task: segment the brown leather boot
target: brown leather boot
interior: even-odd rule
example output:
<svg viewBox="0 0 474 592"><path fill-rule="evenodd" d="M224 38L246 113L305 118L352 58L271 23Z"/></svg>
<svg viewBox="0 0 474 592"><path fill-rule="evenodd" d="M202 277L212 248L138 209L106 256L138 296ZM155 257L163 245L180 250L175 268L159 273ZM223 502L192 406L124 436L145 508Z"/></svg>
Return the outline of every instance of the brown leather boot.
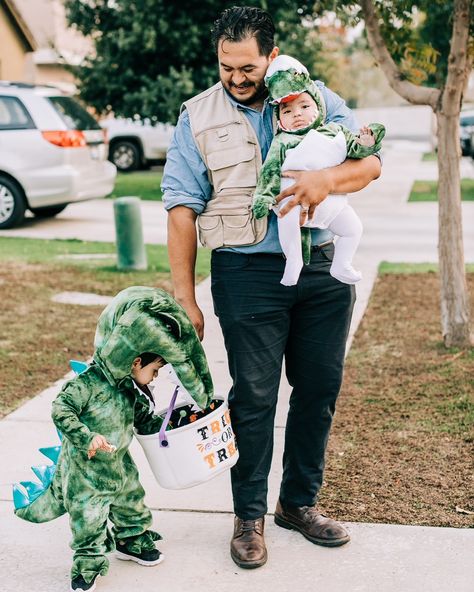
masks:
<svg viewBox="0 0 474 592"><path fill-rule="evenodd" d="M257 568L265 564L267 560L267 552L264 539L264 518L263 516L255 520L243 520L235 516L234 525L234 532L230 547L231 549L231 556L233 560L239 567L247 569Z"/></svg>
<svg viewBox="0 0 474 592"><path fill-rule="evenodd" d="M318 513L315 506L289 507L283 507L280 501L278 501L275 512L274 519L277 525L287 529L291 529L299 531L303 536L315 544L330 547L340 546L348 542L350 539L348 532L338 523L334 520Z"/></svg>

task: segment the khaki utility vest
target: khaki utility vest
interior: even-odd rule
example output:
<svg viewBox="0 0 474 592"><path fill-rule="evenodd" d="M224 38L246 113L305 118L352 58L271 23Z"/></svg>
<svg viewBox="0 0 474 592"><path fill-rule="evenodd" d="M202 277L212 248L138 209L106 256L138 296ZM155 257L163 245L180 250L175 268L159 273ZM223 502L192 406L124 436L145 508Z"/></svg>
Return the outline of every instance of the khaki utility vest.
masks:
<svg viewBox="0 0 474 592"><path fill-rule="evenodd" d="M243 111L231 104L220 81L209 89L184 103L182 109L186 108L189 115L191 130L199 151L207 168L209 180L213 188L211 198L198 218L198 231L201 244L212 249L221 247L251 245L258 243L265 237L267 226L267 217L259 220L255 219L252 212L252 200L262 163L261 150L255 132Z"/></svg>
<svg viewBox="0 0 474 592"><path fill-rule="evenodd" d="M187 109L189 116L191 129L196 145L207 168L208 176L212 189L211 197L204 210L198 217L198 231L201 244L212 249L222 247L252 245L262 241L266 234L268 216L257 221L252 214L252 201L262 163L261 150L255 131L243 111L234 106L229 100L220 82L184 103L181 110ZM314 91L318 96L323 123L326 119L326 105L321 92L315 84Z"/></svg>

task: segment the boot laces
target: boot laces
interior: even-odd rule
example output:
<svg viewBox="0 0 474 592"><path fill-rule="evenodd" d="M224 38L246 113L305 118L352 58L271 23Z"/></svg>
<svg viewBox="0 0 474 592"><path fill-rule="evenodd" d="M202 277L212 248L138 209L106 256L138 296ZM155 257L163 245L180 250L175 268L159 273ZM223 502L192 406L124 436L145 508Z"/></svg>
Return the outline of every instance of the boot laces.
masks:
<svg viewBox="0 0 474 592"><path fill-rule="evenodd" d="M241 535L242 534L250 532L256 532L257 534L261 534L260 520L258 519L256 520L241 520L239 526L239 530Z"/></svg>

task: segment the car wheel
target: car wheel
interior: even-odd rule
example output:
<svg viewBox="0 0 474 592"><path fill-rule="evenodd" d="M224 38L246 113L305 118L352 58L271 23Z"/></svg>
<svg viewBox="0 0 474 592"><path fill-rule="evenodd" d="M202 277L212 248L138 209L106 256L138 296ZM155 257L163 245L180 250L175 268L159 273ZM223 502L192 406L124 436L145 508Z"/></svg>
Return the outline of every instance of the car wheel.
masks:
<svg viewBox="0 0 474 592"><path fill-rule="evenodd" d="M110 156L109 158L119 171L126 172L137 170L140 164L140 153L138 147L132 142L123 140L113 143L110 149Z"/></svg>
<svg viewBox="0 0 474 592"><path fill-rule="evenodd" d="M7 177L0 175L0 229L7 229L19 225L23 221L26 208L25 198L21 189L14 181Z"/></svg>
<svg viewBox="0 0 474 592"><path fill-rule="evenodd" d="M54 217L61 212L67 207L67 203L62 205L53 206L34 208L30 208L31 212L37 217L42 218Z"/></svg>

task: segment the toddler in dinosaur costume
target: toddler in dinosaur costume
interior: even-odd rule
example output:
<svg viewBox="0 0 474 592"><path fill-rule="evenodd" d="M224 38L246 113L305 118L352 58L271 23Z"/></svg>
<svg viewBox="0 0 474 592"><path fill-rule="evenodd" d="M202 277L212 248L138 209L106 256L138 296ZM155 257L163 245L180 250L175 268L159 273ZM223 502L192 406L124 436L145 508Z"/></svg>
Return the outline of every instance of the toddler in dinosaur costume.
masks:
<svg viewBox="0 0 474 592"><path fill-rule="evenodd" d="M93 361L87 369L65 385L53 403L52 418L62 437L62 446L52 480L40 494L16 504L15 513L23 519L34 522L48 521L68 512L73 538L71 545L74 554L71 576L71 590L94 590L98 575L106 575L108 568L107 552L116 549L118 558L137 562L141 565L157 565L164 557L155 546L155 541L162 537L150 529L153 517L144 502L144 491L140 483L137 469L128 450L135 429L142 433L157 433L163 420L153 414L154 400L147 384L153 380L164 361L172 365L180 381L198 405L204 410L212 398L213 388L204 352L195 331L184 310L165 291L144 287L131 287L119 293L101 314L97 326ZM111 534L107 527L108 519L114 524Z"/></svg>
<svg viewBox="0 0 474 592"><path fill-rule="evenodd" d="M282 177L280 173L290 170L316 170L336 166L348 158L364 158L378 151L385 132L384 125L372 124L361 129L360 134L356 135L340 124L332 123L324 125L325 113L324 101L320 92L309 76L307 69L295 59L282 54L272 61L265 76L271 102L275 105L278 121L278 130L261 171L253 200L253 211L256 218L263 218L275 204L275 196L294 183L294 179ZM279 239L287 261L281 283L287 286L296 285L304 262L309 264L311 240L309 228L327 228L339 237L336 242L334 256L330 271L332 276L344 283L353 284L361 279L361 274L352 267L352 258L359 243L362 232L362 224L354 211L348 204L348 198L344 195L330 195L317 206L313 218L307 221L300 232L300 218L301 206L295 206L285 216L278 219ZM288 197L279 204L281 206L292 198Z"/></svg>

